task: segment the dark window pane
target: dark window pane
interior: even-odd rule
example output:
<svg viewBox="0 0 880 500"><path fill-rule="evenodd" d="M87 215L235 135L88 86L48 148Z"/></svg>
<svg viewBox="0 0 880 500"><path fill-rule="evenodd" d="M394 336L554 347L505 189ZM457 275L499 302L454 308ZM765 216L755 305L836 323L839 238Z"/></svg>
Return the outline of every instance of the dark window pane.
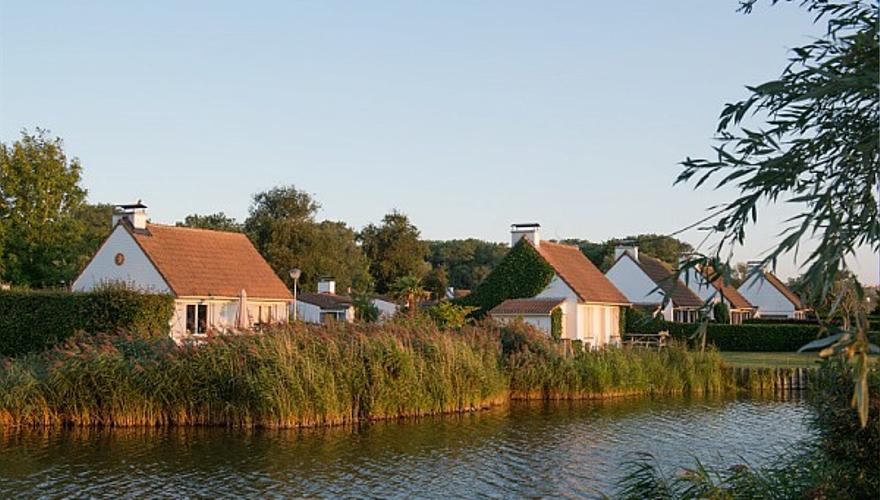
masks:
<svg viewBox="0 0 880 500"><path fill-rule="evenodd" d="M196 317L196 310L195 305L186 305L186 329L187 333L195 333Z"/></svg>
<svg viewBox="0 0 880 500"><path fill-rule="evenodd" d="M207 305L198 305L198 333L207 333Z"/></svg>

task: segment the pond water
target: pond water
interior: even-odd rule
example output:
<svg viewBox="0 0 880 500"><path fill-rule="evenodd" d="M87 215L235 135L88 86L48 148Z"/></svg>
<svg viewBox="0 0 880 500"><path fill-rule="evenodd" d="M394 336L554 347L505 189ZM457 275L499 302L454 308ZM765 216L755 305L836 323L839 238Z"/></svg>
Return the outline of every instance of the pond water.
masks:
<svg viewBox="0 0 880 500"><path fill-rule="evenodd" d="M460 497L562 496L591 497L614 492L614 485L622 474L620 464L639 452L654 453L660 466L669 471L694 464L695 457L715 467L744 463L761 466L807 436L808 407L800 401L683 398L667 400L638 399L596 402L518 403L479 413L377 423L360 427L298 430L235 430L209 428L82 430L0 430L0 490L14 496L277 496Z"/></svg>

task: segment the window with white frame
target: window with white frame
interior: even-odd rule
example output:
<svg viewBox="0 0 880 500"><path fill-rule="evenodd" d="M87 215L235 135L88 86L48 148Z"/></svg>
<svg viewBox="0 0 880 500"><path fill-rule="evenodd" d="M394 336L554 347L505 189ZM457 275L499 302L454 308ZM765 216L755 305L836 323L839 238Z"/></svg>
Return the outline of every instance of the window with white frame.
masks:
<svg viewBox="0 0 880 500"><path fill-rule="evenodd" d="M207 304L188 304L186 307L186 332L189 334L203 334L207 333L209 324L208 317L208 308Z"/></svg>

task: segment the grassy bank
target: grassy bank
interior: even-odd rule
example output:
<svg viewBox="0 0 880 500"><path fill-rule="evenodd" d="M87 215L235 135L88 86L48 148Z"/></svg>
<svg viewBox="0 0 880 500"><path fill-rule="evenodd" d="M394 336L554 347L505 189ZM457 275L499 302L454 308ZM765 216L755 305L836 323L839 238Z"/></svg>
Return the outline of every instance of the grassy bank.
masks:
<svg viewBox="0 0 880 500"><path fill-rule="evenodd" d="M487 324L450 333L426 327L340 325L332 329L299 325L294 329L273 331L263 335L219 337L200 347L178 347L169 341L105 336L78 337L44 353L0 361L0 425L75 425L79 426L204 425L287 427L345 424L359 421L474 410L515 398L576 398L718 392L730 389L718 353L697 354L675 346L660 352L645 350L615 350L561 357L555 344L522 326L499 327Z"/></svg>

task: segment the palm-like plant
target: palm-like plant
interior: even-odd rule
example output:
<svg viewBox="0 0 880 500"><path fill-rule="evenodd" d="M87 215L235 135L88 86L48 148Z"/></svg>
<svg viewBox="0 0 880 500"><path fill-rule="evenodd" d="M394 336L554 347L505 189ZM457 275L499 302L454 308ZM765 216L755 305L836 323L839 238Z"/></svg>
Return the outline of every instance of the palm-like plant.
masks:
<svg viewBox="0 0 880 500"><path fill-rule="evenodd" d="M410 315L414 315L419 303L430 297L430 292L423 288L420 279L414 276L404 276L397 279L391 286L391 296L397 300L405 302L408 311Z"/></svg>

